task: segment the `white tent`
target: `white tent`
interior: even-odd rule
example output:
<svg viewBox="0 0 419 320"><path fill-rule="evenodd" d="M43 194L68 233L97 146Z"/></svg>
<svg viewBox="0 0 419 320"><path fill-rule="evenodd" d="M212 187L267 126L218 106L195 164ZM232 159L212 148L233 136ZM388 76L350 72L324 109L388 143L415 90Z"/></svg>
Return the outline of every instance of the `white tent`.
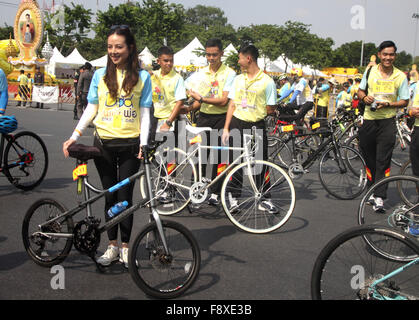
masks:
<svg viewBox="0 0 419 320"><path fill-rule="evenodd" d="M270 61L270 59L266 57L259 57L257 63L258 61L258 64L259 68L265 71L270 72L281 73L285 72L285 69L280 67L279 65L274 62Z"/></svg>
<svg viewBox="0 0 419 320"><path fill-rule="evenodd" d="M70 69L79 67L83 65L87 62L87 60L83 58L76 48L75 48L71 54L64 58L62 55L60 58L55 59L55 67L63 68L66 69L66 68Z"/></svg>
<svg viewBox="0 0 419 320"><path fill-rule="evenodd" d="M54 47L53 52L53 54L49 61L48 66L47 64L46 69L47 73L54 74L55 74L55 70L57 61L64 61L65 59L65 58L60 52L57 47Z"/></svg>
<svg viewBox="0 0 419 320"><path fill-rule="evenodd" d="M145 48L139 55L139 59L140 59L142 63L142 67L145 68L152 66L152 62L156 59L148 48L149 47L145 47Z"/></svg>
<svg viewBox="0 0 419 320"><path fill-rule="evenodd" d="M235 47L234 47L232 43L229 43L231 44L227 46L224 50L224 54L222 58L222 61L225 61L229 56L233 54L237 54L238 52Z"/></svg>
<svg viewBox="0 0 419 320"><path fill-rule="evenodd" d="M178 52L174 56L174 62L175 68L180 69L186 69L187 66L192 65L199 67L203 67L207 65L207 59L203 56L198 56L194 51L205 51L204 47L197 38L194 38L186 47Z"/></svg>
<svg viewBox="0 0 419 320"><path fill-rule="evenodd" d="M93 67L105 67L107 64L108 55L107 54L102 57L97 59L90 62L91 63Z"/></svg>

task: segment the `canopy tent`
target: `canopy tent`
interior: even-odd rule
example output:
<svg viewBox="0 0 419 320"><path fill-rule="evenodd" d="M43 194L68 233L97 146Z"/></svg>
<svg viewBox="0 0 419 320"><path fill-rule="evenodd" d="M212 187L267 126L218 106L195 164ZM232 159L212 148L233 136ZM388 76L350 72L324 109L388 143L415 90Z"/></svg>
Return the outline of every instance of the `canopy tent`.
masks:
<svg viewBox="0 0 419 320"><path fill-rule="evenodd" d="M90 62L94 68L95 67L99 68L101 67L105 67L107 64L108 55L107 54L103 56L102 57L97 59Z"/></svg>
<svg viewBox="0 0 419 320"><path fill-rule="evenodd" d="M174 65L177 70L185 70L191 65L199 68L207 65L207 59L203 56L199 56L194 52L199 51L205 51L204 47L196 37L186 46L186 47L178 52L174 56Z"/></svg>
<svg viewBox="0 0 419 320"><path fill-rule="evenodd" d="M230 43L224 50L224 56L223 54L222 61L224 62L229 56L233 54L237 54L238 52L232 43Z"/></svg>
<svg viewBox="0 0 419 320"><path fill-rule="evenodd" d="M143 51L139 54L139 59L140 59L142 63L142 67L146 69L150 68L152 65L153 60L155 60L156 59L148 48L149 47L145 47Z"/></svg>
<svg viewBox="0 0 419 320"><path fill-rule="evenodd" d="M258 58L258 61L257 61L259 68L269 73L283 73L285 72L285 68L281 68L277 63L273 62L268 58L263 56L263 57Z"/></svg>
<svg viewBox="0 0 419 320"><path fill-rule="evenodd" d="M64 61L65 59L65 58L60 52L57 47L54 47L53 52L53 54L49 61L48 65L46 67L46 72L51 74L55 74L55 70L57 61Z"/></svg>

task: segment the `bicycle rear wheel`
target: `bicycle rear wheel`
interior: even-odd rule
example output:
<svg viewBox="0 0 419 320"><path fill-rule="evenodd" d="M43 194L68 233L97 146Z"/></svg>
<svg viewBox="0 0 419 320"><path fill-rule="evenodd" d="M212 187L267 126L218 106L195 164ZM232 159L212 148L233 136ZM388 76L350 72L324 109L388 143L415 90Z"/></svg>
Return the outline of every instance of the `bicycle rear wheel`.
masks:
<svg viewBox="0 0 419 320"><path fill-rule="evenodd" d="M241 230L252 233L266 233L274 231L284 225L290 217L295 207L295 189L292 181L285 171L275 164L261 160L255 160L249 164L245 162L232 169L227 175L224 180L221 191L221 201L225 212L231 222Z"/></svg>
<svg viewBox="0 0 419 320"><path fill-rule="evenodd" d="M155 222L148 224L144 228L137 236L129 252L129 271L132 278L139 288L144 291L147 295L161 299L170 299L175 298L181 295L192 286L199 273L201 260L199 247L195 239L190 231L182 225L173 221L162 221L164 235L169 251L169 255L165 254L161 237Z"/></svg>
<svg viewBox="0 0 419 320"><path fill-rule="evenodd" d="M289 165L293 164L293 158L291 150L285 142L280 138L272 136L274 137L268 137L268 160L278 165L283 168L288 169Z"/></svg>
<svg viewBox="0 0 419 320"><path fill-rule="evenodd" d="M365 168L365 161L359 152L348 146L341 146L337 149L333 146L326 150L321 157L319 165L319 177L322 184L328 193L339 199L346 200L350 200L355 198L362 194L366 187L367 183L367 178Z"/></svg>
<svg viewBox="0 0 419 320"><path fill-rule="evenodd" d="M337 300L344 300L348 299L357 300L361 299L388 300L410 299L412 295L419 298L418 266L414 265L392 276L378 284L376 282L405 264L405 262L389 259L377 253L375 249L371 249L370 242L382 252L386 252L389 256L400 257L418 256L419 250L416 241L395 230L377 226L363 226L350 229L338 235L327 244L318 256L313 269L311 279L311 291L312 299Z"/></svg>
<svg viewBox="0 0 419 320"><path fill-rule="evenodd" d="M6 176L10 182L18 188L26 191L34 188L40 184L44 178L46 174L48 166L48 153L45 145L41 138L34 133L28 131L24 131L16 134L11 141L7 144L5 148L3 169Z"/></svg>
<svg viewBox="0 0 419 320"><path fill-rule="evenodd" d="M39 229L39 225L44 223L58 216L67 211L64 206L52 199L41 199L34 203L28 210L24 218L22 228L22 235L24 247L32 260L39 265L46 267L50 267L58 264L65 260L69 253L72 247L72 238L65 238L57 236L48 236L43 233L66 234L72 234L74 227L72 217L67 217L50 223Z"/></svg>

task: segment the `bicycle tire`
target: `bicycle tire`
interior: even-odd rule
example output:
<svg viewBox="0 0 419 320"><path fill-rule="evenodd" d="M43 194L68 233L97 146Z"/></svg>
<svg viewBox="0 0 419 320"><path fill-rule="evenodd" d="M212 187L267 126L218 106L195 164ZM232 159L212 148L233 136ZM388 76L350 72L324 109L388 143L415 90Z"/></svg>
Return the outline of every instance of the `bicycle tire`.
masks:
<svg viewBox="0 0 419 320"><path fill-rule="evenodd" d="M189 190L193 183L197 182L198 178L197 171L192 159L188 159L184 164L182 159L186 159L187 153L180 149L176 148L167 148L156 152L152 164L153 193L155 196L167 191L170 196L172 201L165 201L169 203L164 203L157 198L156 201L156 211L161 215L168 216L176 214L182 211L190 203ZM174 175L167 175L167 162L164 160L167 156L167 152L172 152L174 157L178 160L180 159L183 164L182 168L177 168ZM143 198L147 198L147 186L144 174L140 179L140 191ZM170 183L170 182L178 183L178 187Z"/></svg>
<svg viewBox="0 0 419 320"><path fill-rule="evenodd" d="M3 171L10 182L16 187L25 191L31 190L40 184L43 180L46 174L48 166L48 153L45 144L39 136L32 132L27 131L23 131L16 134L8 143L5 148ZM11 165L19 161L21 165Z"/></svg>
<svg viewBox="0 0 419 320"><path fill-rule="evenodd" d="M47 221L52 218L61 214L67 211L65 207L53 199L41 199L32 204L26 213L22 225L22 238L25 249L31 259L37 264L44 267L50 267L58 264L65 260L71 250L73 242L73 238L68 238L62 239L58 238L54 239L46 239L40 236L37 237L33 234L38 231L48 232L48 231L68 233L73 233L74 225L71 217L66 217L64 221L58 222L54 222L50 225L45 226L43 230L38 230L38 225ZM54 244L64 242L58 248L54 250ZM48 217L37 217L44 214ZM63 226L66 226L64 231L62 230ZM47 244L52 246L47 248Z"/></svg>
<svg viewBox="0 0 419 320"><path fill-rule="evenodd" d="M412 169L411 161L409 159L408 161L404 163L400 170L400 175L410 176L414 176ZM413 205L413 202L408 197L403 190L403 185L400 183L398 183L398 191L405 203L411 206Z"/></svg>
<svg viewBox="0 0 419 320"><path fill-rule="evenodd" d="M400 146L400 138L397 133L397 135L396 142L393 150L393 154L391 160L392 163L398 167L402 167L402 166L406 161L409 157L409 150L408 146L410 145L410 141L406 138L403 135L403 139L407 147L403 150Z"/></svg>
<svg viewBox="0 0 419 320"><path fill-rule="evenodd" d="M336 299L340 300L349 299L367 299L372 298L369 294L368 288L376 280L401 266L404 262L389 259L378 254L370 248L369 244L365 242L365 239L373 240L387 251L411 253L419 254L419 249L417 241L396 230L381 226L366 225L352 228L341 233L328 242L316 259L311 276L311 295L313 300L321 300ZM401 285L400 290L410 290L406 277L417 276L417 269L411 268L393 277L394 285ZM387 283L384 282L381 287L373 292L379 294L373 298L382 299L390 298L390 288L393 295L395 286L390 287L391 282ZM419 294L419 289L418 285L413 285L416 295ZM412 287L412 281L409 286Z"/></svg>
<svg viewBox="0 0 419 320"><path fill-rule="evenodd" d="M363 197L358 208L358 225L385 225L396 229L405 233L409 233L409 223L412 218L410 212L417 214L419 213L419 209L412 207L417 204L418 196L417 186L419 185L419 177L400 175L385 178L374 184ZM383 190L386 190L387 198L384 202L384 210L376 212L369 202L370 197Z"/></svg>
<svg viewBox="0 0 419 320"><path fill-rule="evenodd" d="M342 145L338 147L342 158L342 162L345 166L346 172L342 172L338 163L337 159L335 146L332 146L323 153L320 159L319 166L319 178L321 183L327 192L338 199L345 200L350 200L354 199L363 193L366 188L367 184L366 168L365 161L360 153L352 147ZM329 178L325 178L327 174ZM329 165L331 163L333 167ZM333 178L334 175L337 178Z"/></svg>
<svg viewBox="0 0 419 320"><path fill-rule="evenodd" d="M249 164L256 171L264 170L265 174L265 180L261 183L258 191L259 195L255 194L250 180L236 187L235 185L240 177L240 175L245 176L244 171L248 174L248 163L244 162L232 169L225 178L221 190L221 202L227 216L235 226L244 231L258 234L271 232L278 229L287 222L294 210L295 206L295 190L292 180L284 170L275 164L261 160L255 160ZM278 211L277 213L271 213L263 208L261 208L263 200L269 200L275 206ZM231 208L233 201L230 195L232 193L241 195L234 200L238 202L239 213ZM266 172L269 172L269 187L266 178ZM269 194L270 198L263 198ZM262 190L266 187L269 190ZM253 202L254 206L252 206L252 198Z"/></svg>
<svg viewBox="0 0 419 320"><path fill-rule="evenodd" d="M201 262L200 249L196 240L190 231L182 225L173 221L162 221L163 230L170 253L169 257L165 256L156 222L149 223L137 235L129 252L129 272L133 280L142 291L149 296L161 299L172 299L181 296L191 287L198 277Z"/></svg>
<svg viewBox="0 0 419 320"><path fill-rule="evenodd" d="M286 143L280 138L272 136L268 138L268 159L269 161L278 165L282 168L288 169L292 162L293 157L290 149Z"/></svg>

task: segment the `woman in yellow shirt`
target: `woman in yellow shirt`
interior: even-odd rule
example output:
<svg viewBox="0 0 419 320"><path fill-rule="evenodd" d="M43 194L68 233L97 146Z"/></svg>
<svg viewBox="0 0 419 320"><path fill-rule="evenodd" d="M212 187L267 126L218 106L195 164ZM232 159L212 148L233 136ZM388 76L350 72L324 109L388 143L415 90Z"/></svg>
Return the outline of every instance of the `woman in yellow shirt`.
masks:
<svg viewBox="0 0 419 320"><path fill-rule="evenodd" d="M152 103L152 96L150 75L144 70L140 70L135 39L128 26L112 26L107 38L108 56L108 62L106 67L96 71L93 77L87 98L88 105L70 139L63 143L63 154L68 157L68 147L75 143L92 120L96 128L96 135L94 141L94 145L102 149L103 156L94 159L95 165L100 176L103 188L107 189L137 172L140 164L136 156L140 153L140 145L147 145L150 121L150 110ZM109 244L107 250L96 262L106 266L119 259L127 268L128 262L128 248L133 222L132 215L108 231ZM113 193L109 193L105 199L105 221L111 219L106 212L116 204L126 200L131 207L134 185L131 184ZM120 228L122 247L120 251L117 242L118 228Z"/></svg>

